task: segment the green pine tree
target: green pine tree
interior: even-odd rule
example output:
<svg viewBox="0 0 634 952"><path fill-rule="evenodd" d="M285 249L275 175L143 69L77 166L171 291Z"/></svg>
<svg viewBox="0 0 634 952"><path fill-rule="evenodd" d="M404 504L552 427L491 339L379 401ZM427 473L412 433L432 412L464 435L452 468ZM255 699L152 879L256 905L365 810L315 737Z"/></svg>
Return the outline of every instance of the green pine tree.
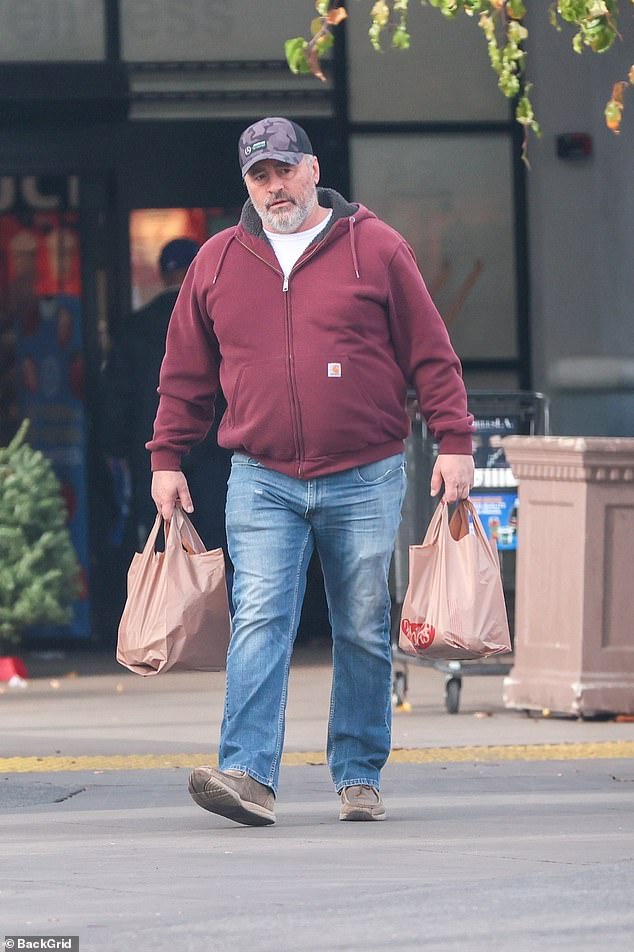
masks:
<svg viewBox="0 0 634 952"><path fill-rule="evenodd" d="M79 590L79 566L66 525L66 510L61 496L59 483L48 460L25 441L30 421L26 420L8 446L0 448L0 644L18 643L24 628L36 624L67 624L71 616L71 605Z"/></svg>

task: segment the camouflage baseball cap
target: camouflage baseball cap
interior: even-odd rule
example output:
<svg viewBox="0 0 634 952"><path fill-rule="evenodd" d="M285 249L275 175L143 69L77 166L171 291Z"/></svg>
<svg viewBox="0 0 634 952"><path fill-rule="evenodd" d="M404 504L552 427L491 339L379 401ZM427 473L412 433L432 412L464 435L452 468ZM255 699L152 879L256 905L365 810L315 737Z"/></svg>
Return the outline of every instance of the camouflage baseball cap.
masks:
<svg viewBox="0 0 634 952"><path fill-rule="evenodd" d="M264 159L272 159L298 166L305 154L313 155L312 145L306 132L299 125L283 117L267 117L249 126L241 135L239 141L239 160L243 178L253 164Z"/></svg>

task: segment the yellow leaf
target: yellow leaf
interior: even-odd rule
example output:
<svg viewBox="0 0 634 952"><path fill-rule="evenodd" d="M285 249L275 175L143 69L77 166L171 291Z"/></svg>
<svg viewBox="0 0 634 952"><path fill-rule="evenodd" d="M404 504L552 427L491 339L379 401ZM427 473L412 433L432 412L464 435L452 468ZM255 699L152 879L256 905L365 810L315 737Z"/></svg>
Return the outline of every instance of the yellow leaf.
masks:
<svg viewBox="0 0 634 952"><path fill-rule="evenodd" d="M621 81L617 82L613 85L612 96L612 100L618 103L622 104L624 100L624 92L628 83Z"/></svg>
<svg viewBox="0 0 634 952"><path fill-rule="evenodd" d="M619 134L623 111L623 93L628 83L622 82L618 82L613 85L612 97L607 104L604 112L606 124L609 129L616 134Z"/></svg>
<svg viewBox="0 0 634 952"><path fill-rule="evenodd" d="M326 16L326 20L329 24L333 25L337 25L343 21L348 15L346 10L342 7L329 10Z"/></svg>

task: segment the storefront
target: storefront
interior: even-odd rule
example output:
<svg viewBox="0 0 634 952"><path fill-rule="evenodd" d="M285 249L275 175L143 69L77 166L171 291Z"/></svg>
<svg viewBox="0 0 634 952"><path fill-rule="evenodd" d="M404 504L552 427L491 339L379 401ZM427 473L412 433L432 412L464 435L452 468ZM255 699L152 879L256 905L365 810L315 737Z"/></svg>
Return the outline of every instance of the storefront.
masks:
<svg viewBox="0 0 634 952"><path fill-rule="evenodd" d="M407 236L456 341L469 387L510 388L529 385L527 280L524 249L523 184L514 126L484 67L461 97L451 95L452 70L436 52L448 36L457 54L485 60L473 34L442 23L435 11L416 11L415 18L431 16L442 33L425 40L427 19L414 26L426 45L422 55L374 60L359 16L340 40L326 83L291 76L282 59L283 39L306 31L312 5L289 0L254 5L244 0L228 5L207 0L103 0L22 0L19 15L0 4L0 362L0 431L5 443L25 416L31 419L31 442L49 454L61 480L73 538L87 581L70 630L56 633L60 637L111 640L121 576L116 547L123 536L121 490L100 447L98 427L99 374L116 328L157 289L156 264L161 245L173 237L204 238L236 220L245 197L236 162L236 141L244 125L262 115L287 114L307 127L321 163L323 182L370 206Z"/></svg>

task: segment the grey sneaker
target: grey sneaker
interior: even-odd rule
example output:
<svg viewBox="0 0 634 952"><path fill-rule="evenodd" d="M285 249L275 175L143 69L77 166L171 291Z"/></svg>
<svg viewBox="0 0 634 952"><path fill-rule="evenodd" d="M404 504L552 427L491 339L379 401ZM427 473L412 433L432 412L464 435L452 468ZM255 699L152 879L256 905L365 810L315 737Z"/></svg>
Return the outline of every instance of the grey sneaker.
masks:
<svg viewBox="0 0 634 952"><path fill-rule="evenodd" d="M190 775L188 787L190 794L195 802L204 809L242 824L256 826L275 824L274 802L275 798L271 788L260 783L242 771L231 769L223 771L217 768L203 766L194 769Z"/></svg>
<svg viewBox="0 0 634 952"><path fill-rule="evenodd" d="M373 787L366 785L355 785L344 788L340 794L341 806L339 820L365 821L384 820L386 815L386 811L379 791Z"/></svg>

